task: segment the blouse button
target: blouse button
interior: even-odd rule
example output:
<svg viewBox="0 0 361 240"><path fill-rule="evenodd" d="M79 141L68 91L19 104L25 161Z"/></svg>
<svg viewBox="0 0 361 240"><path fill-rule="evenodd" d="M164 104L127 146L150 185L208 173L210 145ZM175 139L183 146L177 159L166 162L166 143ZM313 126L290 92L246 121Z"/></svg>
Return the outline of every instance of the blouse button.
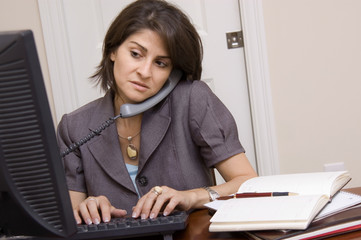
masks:
<svg viewBox="0 0 361 240"><path fill-rule="evenodd" d="M138 183L142 186L147 186L148 185L148 181L147 177L143 176L140 176L142 177L139 177L137 181L138 181Z"/></svg>

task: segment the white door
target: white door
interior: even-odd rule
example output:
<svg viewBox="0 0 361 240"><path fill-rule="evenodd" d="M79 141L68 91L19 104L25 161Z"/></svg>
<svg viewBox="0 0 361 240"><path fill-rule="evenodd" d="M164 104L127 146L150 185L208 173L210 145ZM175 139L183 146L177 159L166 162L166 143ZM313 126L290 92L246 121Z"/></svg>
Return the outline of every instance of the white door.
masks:
<svg viewBox="0 0 361 240"><path fill-rule="evenodd" d="M227 49L226 32L241 31L241 20L238 0L170 0L186 12L192 20L202 38L204 46L204 55L202 80L208 83L211 88L230 110L236 119L240 139L252 164L256 168L256 161L251 116L245 65L244 48ZM110 23L114 18L131 0L124 1L116 0L61 0L64 15L66 39L69 51L68 63L72 70L68 79L59 79L72 86L70 91L74 91L71 106L66 108L57 108L56 113L59 121L61 115L89 102L101 95L100 91L92 86L89 80L101 58L102 39ZM66 90L63 94L69 94Z"/></svg>

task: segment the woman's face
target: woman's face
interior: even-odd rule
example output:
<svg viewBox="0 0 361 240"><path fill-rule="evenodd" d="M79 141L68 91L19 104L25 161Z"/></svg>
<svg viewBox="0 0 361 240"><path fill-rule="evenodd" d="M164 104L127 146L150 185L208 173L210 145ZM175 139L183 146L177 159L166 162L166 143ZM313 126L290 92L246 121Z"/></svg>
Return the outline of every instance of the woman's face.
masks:
<svg viewBox="0 0 361 240"><path fill-rule="evenodd" d="M155 32L148 29L144 29L131 35L120 45L116 51L112 53L110 57L114 64L114 76L119 94L122 100L128 103L134 103L141 102L157 93L165 83L172 69L172 63L165 45L159 35Z"/></svg>

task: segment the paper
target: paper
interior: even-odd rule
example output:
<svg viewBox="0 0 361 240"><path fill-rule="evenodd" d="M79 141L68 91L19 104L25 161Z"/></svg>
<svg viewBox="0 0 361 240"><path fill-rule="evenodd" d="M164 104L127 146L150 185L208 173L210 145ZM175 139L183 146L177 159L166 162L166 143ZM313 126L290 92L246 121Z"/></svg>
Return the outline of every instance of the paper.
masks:
<svg viewBox="0 0 361 240"><path fill-rule="evenodd" d="M311 213L314 206L316 205L321 195L306 195L302 196L272 197L253 198L231 199L224 203L211 219L210 222L246 222L289 221L306 221L309 217L309 213ZM231 209L231 211L222 211L223 208L227 209ZM272 208L267 207L272 205Z"/></svg>
<svg viewBox="0 0 361 240"><path fill-rule="evenodd" d="M323 218L339 212L348 208L356 205L361 203L361 196L359 195L344 191L341 191L338 193L333 197L331 202L326 205L324 209L322 209L320 213L316 216L315 221L319 220Z"/></svg>
<svg viewBox="0 0 361 240"><path fill-rule="evenodd" d="M243 183L239 188L238 192L292 192L297 193L301 195L308 194L326 194L331 197L335 192L341 188L338 182L341 184L345 184L344 181L336 181L340 178L344 178L349 179L349 174L345 171L341 172L323 172L307 173L287 174L267 176L262 176L250 179Z"/></svg>
<svg viewBox="0 0 361 240"><path fill-rule="evenodd" d="M204 205L204 206L210 209L217 211L227 200L217 200L209 202L205 204Z"/></svg>

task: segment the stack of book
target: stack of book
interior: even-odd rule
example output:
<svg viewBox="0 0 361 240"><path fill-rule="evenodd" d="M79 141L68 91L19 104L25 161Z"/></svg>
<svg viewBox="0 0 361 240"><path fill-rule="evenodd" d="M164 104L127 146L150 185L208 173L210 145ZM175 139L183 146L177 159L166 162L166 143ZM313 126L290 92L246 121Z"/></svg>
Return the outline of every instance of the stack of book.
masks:
<svg viewBox="0 0 361 240"><path fill-rule="evenodd" d="M225 197L229 200L219 200L205 205L209 208L217 210L211 219L211 223L209 229L212 232L235 231L243 231L252 238L269 240L278 239L307 239L338 234L355 230L361 229L361 196L349 193L345 191L340 191L351 179L350 174L346 171L340 172L325 172L290 174L264 176L253 178L245 182L234 195ZM263 195L270 195L265 197L260 197Z"/></svg>
<svg viewBox="0 0 361 240"><path fill-rule="evenodd" d="M246 233L250 238L260 240L278 240L282 239L293 240L319 239L338 235L354 231L361 229L361 196L342 191L334 197L334 199L320 213L305 230L276 230L254 231L247 231ZM337 205L333 204L338 200L344 200L343 205ZM338 211L331 211L336 209L338 207ZM340 209L343 206L346 208Z"/></svg>

